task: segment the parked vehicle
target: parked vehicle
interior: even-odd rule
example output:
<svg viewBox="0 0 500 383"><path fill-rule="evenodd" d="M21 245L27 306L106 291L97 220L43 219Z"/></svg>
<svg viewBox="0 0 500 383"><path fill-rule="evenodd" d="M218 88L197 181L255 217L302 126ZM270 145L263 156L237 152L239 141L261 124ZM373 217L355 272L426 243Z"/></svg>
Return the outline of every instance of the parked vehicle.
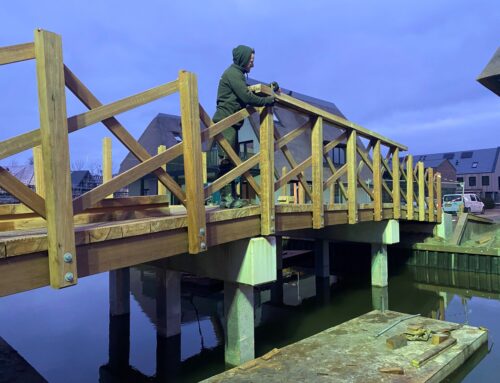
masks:
<svg viewBox="0 0 500 383"><path fill-rule="evenodd" d="M463 194L447 194L443 196L443 212L455 214L461 210L461 206L463 206L463 212L480 213L480 214L484 213L484 204L476 194L470 193L465 193Z"/></svg>

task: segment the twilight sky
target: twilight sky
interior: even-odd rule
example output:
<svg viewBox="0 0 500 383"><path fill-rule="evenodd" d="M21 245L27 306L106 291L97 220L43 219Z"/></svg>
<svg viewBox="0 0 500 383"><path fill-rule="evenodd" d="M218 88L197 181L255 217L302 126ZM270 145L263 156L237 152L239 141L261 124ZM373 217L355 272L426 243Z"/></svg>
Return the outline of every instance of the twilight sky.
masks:
<svg viewBox="0 0 500 383"><path fill-rule="evenodd" d="M408 146L413 154L491 147L500 145L500 98L475 81L500 44L500 5L498 0L426 0L412 1L390 0L241 1L206 0L80 1L4 1L0 10L0 47L33 41L33 31L38 27L62 34L64 62L104 104L176 79L179 68L197 73L200 100L210 114L214 113L217 84L221 73L232 62L231 49L238 44L250 45L256 49L255 67L250 76L267 82L278 81L283 87L334 102L350 120ZM0 141L39 127L34 61L0 66L0 88L2 92L0 107ZM101 159L101 138L110 135L101 123L70 135L71 162L84 162L89 166ZM179 114L178 95L173 95L119 116L119 120L137 138L158 112ZM115 171L127 152L115 139L113 144ZM68 116L85 111L85 107L68 94ZM25 162L30 152L0 161L4 164Z"/></svg>

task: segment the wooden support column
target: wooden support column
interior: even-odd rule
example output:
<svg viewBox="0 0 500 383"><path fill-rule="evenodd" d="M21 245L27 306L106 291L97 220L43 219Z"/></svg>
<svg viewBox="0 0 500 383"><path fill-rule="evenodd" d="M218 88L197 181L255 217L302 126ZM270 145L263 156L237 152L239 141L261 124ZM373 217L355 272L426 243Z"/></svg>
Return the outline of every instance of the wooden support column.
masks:
<svg viewBox="0 0 500 383"><path fill-rule="evenodd" d="M424 164L421 160L417 164L418 186L418 195L419 221L424 221L425 219L425 176Z"/></svg>
<svg viewBox="0 0 500 383"><path fill-rule="evenodd" d="M108 182L112 179L112 142L110 137L104 137L103 140L102 166L103 174L102 172L103 179L103 183ZM113 194L109 194L106 198L113 198Z"/></svg>
<svg viewBox="0 0 500 383"><path fill-rule="evenodd" d="M323 121L322 117L317 117L312 129L311 140L312 166L312 185L313 229L319 229L324 227L324 214L323 191Z"/></svg>
<svg viewBox="0 0 500 383"><path fill-rule="evenodd" d="M436 190L437 210L437 222L440 223L442 222L442 191L441 182L442 178L441 177L441 173L437 172L439 173L436 173Z"/></svg>
<svg viewBox="0 0 500 383"><path fill-rule="evenodd" d="M280 194L282 197L287 197L288 195L288 190L287 192L288 184L284 184L281 189ZM287 172L287 168L288 167L284 166L282 168L282 176L284 176Z"/></svg>
<svg viewBox="0 0 500 383"><path fill-rule="evenodd" d="M407 203L407 220L414 220L414 206L413 204L414 200L413 196L414 194L413 181L414 183L413 164L413 156L409 154L406 161L407 187L407 195L406 199Z"/></svg>
<svg viewBox="0 0 500 383"><path fill-rule="evenodd" d="M43 159L42 150L41 146L37 146L33 148L34 178L35 176L35 189L37 194L44 198L45 198L45 189L43 171Z"/></svg>
<svg viewBox="0 0 500 383"><path fill-rule="evenodd" d="M392 152L392 162L393 184L392 192L393 206L393 213L394 219L399 219L401 215L400 184L400 173L399 148L395 148Z"/></svg>
<svg viewBox="0 0 500 383"><path fill-rule="evenodd" d="M158 181L157 186L157 194L160 195L166 195L167 193L167 189L165 185L162 182ZM164 145L159 145L157 149L157 155L166 151L166 146ZM166 164L162 165L162 170L166 171Z"/></svg>
<svg viewBox="0 0 500 383"><path fill-rule="evenodd" d="M181 110L181 119L183 143L183 151L185 178L186 194L186 206L188 218L188 231L189 253L196 254L206 250L206 216L204 202L203 173L202 168L203 164L202 157L201 137L197 81L196 76L192 73L184 71L179 71L179 86Z"/></svg>
<svg viewBox="0 0 500 383"><path fill-rule="evenodd" d="M357 171L356 156L357 136L357 132L354 130L352 130L349 135L347 141L347 150L346 161L347 167L348 189L348 220L349 224L353 224L358 222L357 195Z"/></svg>
<svg viewBox="0 0 500 383"><path fill-rule="evenodd" d="M58 288L72 285L77 283L76 255L73 218L72 191L70 173L67 120L64 75L61 37L53 33L41 30L35 30L35 45L36 67L38 86L40 124L43 158L43 172L46 185L51 187L51 191L46 193L46 203L50 281L51 287Z"/></svg>
<svg viewBox="0 0 500 383"><path fill-rule="evenodd" d="M262 112L261 116L260 137L260 166L261 188L261 235L272 235L275 231L275 209L274 186L274 143L273 136L274 127L272 107L266 107Z"/></svg>
<svg viewBox="0 0 500 383"><path fill-rule="evenodd" d="M121 268L123 269L111 270L109 273L109 293L110 311L110 315L113 316L128 314L130 313L130 268Z"/></svg>
<svg viewBox="0 0 500 383"><path fill-rule="evenodd" d="M380 140L376 140L373 149L373 168L374 206L374 221L382 221L382 190L381 153L381 144Z"/></svg>
<svg viewBox="0 0 500 383"><path fill-rule="evenodd" d="M433 168L428 167L428 172L428 209L429 219L428 217L429 222L433 222L435 221L434 216L435 209L434 200L434 173Z"/></svg>

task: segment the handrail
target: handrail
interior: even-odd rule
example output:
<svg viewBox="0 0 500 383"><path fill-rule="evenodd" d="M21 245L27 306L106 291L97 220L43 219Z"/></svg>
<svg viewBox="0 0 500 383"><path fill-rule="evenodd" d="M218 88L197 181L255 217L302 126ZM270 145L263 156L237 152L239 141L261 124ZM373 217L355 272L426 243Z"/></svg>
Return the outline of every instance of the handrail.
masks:
<svg viewBox="0 0 500 383"><path fill-rule="evenodd" d="M104 198L151 172L187 209L188 252L195 254L206 250L209 242L204 204L207 198L240 176L245 178L260 200L261 235L274 235L276 228L276 192L294 182L300 187L309 207L297 206L311 216L311 227L317 230L325 226L325 213L347 208L347 219L350 224L357 223L367 206L372 206L374 222L389 218L434 222L441 222L441 176L431 168L425 169L423 162L414 163L411 155L400 159L400 151L406 151L407 147L338 116L285 94L275 94L265 85L251 86L254 92L276 96L276 106L308 117L304 124L281 134L274 124L272 107L247 107L215 124L199 102L196 75L180 70L179 79L105 105L62 62L62 45L60 36L38 29L35 33L35 42L0 48L0 65L35 58L37 66L41 121L40 128L0 142L0 159L41 144L44 159L43 178L45 185L58 185L58 193L47 193L45 198L32 191L4 169L0 167L0 187L12 194L39 216L47 218L49 265L52 287L62 287L77 283L74 230L74 217L103 203ZM140 161L137 165L72 200L69 178L69 157L68 134L100 121ZM136 140L114 116L176 92L180 95L182 130L182 142L152 155ZM245 160L241 159L222 133L228 128L249 117L261 150ZM234 164L233 170L205 185L202 176L202 143L209 147L216 141ZM66 116L64 84L90 111L70 117ZM162 166L183 155L185 178L185 191ZM281 152L291 169L278 171L275 166L275 152ZM300 137L302 147L307 143L310 155L299 157L293 146ZM334 163L333 151L344 151L343 163ZM332 128L339 131L328 141L323 141ZM251 116L258 115L261 124L255 123ZM361 138L370 140L366 148ZM371 201L368 205L361 198ZM200 121L206 127L201 130ZM253 173L256 168L259 178Z"/></svg>

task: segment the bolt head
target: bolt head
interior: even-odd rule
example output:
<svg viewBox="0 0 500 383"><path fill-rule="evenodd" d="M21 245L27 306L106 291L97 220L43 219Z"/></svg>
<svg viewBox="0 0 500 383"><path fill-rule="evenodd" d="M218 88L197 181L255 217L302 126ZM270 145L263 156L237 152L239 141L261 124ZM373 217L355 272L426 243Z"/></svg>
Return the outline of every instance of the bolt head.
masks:
<svg viewBox="0 0 500 383"><path fill-rule="evenodd" d="M73 282L74 280L74 274L71 272L67 272L64 277L65 281L68 282Z"/></svg>
<svg viewBox="0 0 500 383"><path fill-rule="evenodd" d="M205 228L200 228L199 231L199 235L201 236L205 236L206 233Z"/></svg>
<svg viewBox="0 0 500 383"><path fill-rule="evenodd" d="M64 254L63 257L65 263L71 263L73 261L73 257L71 253L68 252Z"/></svg>
<svg viewBox="0 0 500 383"><path fill-rule="evenodd" d="M205 242L201 242L200 244L200 248L203 250L206 250L207 248L207 246Z"/></svg>

